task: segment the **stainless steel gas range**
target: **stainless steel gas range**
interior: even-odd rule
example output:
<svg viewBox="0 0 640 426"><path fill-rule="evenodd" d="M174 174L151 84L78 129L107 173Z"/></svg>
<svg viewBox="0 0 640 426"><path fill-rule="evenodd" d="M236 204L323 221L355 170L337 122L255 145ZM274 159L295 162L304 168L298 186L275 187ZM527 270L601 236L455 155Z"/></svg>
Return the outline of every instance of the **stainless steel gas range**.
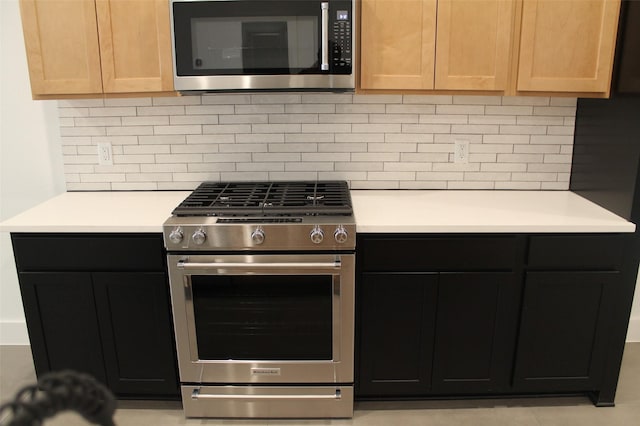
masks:
<svg viewBox="0 0 640 426"><path fill-rule="evenodd" d="M339 181L312 182L205 182L177 207L164 225L183 405L186 417L351 417L353 413L353 384L355 223L347 183Z"/></svg>

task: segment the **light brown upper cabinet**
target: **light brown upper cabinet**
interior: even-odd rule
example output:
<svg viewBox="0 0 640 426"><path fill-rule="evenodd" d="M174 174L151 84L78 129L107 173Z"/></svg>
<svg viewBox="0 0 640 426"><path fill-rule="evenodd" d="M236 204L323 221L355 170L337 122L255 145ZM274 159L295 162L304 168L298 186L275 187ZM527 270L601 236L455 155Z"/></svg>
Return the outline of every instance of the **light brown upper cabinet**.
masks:
<svg viewBox="0 0 640 426"><path fill-rule="evenodd" d="M581 96L608 97L615 47L620 0L362 0L360 90L426 91L459 91L506 95L527 95L560 93Z"/></svg>
<svg viewBox="0 0 640 426"><path fill-rule="evenodd" d="M514 2L510 0L438 0L435 72L435 89L452 90L475 90L498 91L506 90L514 23Z"/></svg>
<svg viewBox="0 0 640 426"><path fill-rule="evenodd" d="M611 79L611 75L616 39L620 0L523 0L520 49L517 85L517 90L522 91L593 92L603 92L608 93Z"/></svg>
<svg viewBox="0 0 640 426"><path fill-rule="evenodd" d="M360 69L361 87L367 89L434 89L434 63L436 23L436 0L361 0L361 58Z"/></svg>
<svg viewBox="0 0 640 426"><path fill-rule="evenodd" d="M21 0L21 12L33 97L38 98L55 97L59 95L98 94L169 92L173 90L169 10L168 0Z"/></svg>
<svg viewBox="0 0 640 426"><path fill-rule="evenodd" d="M21 0L20 5L32 93L35 97L39 95L70 94L101 93L102 87L98 38L95 6L94 1L74 0Z"/></svg>
<svg viewBox="0 0 640 426"><path fill-rule="evenodd" d="M514 0L362 0L361 33L361 89L405 89L480 90L493 91L506 89L514 19Z"/></svg>

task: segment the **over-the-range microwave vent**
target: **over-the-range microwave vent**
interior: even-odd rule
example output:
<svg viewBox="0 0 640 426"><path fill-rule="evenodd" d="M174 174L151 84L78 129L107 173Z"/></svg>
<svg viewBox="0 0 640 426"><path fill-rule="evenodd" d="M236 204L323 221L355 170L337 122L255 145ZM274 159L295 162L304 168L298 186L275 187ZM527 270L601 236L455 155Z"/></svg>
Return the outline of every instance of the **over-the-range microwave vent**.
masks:
<svg viewBox="0 0 640 426"><path fill-rule="evenodd" d="M355 12L355 0L236 0L221 1L211 0L170 0L170 8L172 27L173 71L175 90L185 95L208 93L241 92L351 92L355 90L356 27Z"/></svg>

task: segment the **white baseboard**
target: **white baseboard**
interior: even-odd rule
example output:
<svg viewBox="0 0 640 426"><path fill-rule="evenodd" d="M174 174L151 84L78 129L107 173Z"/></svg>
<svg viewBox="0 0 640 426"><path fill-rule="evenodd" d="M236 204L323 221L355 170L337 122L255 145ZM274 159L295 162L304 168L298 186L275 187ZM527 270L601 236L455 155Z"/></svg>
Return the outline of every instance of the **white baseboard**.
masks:
<svg viewBox="0 0 640 426"><path fill-rule="evenodd" d="M4 320L0 322L0 345L28 345L30 344L27 330L26 321L8 321Z"/></svg>
<svg viewBox="0 0 640 426"><path fill-rule="evenodd" d="M631 317L630 320L626 340L628 342L640 342L640 317Z"/></svg>

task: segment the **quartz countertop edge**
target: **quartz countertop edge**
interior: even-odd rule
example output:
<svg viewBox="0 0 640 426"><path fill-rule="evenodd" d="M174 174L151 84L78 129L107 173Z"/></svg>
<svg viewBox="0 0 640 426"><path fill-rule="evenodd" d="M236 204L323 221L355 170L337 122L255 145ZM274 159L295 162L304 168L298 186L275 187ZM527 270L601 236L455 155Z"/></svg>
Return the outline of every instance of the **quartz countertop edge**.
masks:
<svg viewBox="0 0 640 426"><path fill-rule="evenodd" d="M421 190L352 190L351 193L358 232L363 233L579 233L634 232L635 225L571 191L491 191L471 190L467 191ZM111 192L67 192L54 197L26 211L0 223L0 232L91 233L112 232L133 233L162 232L162 225L177 205L189 195L191 191L115 191Z"/></svg>

